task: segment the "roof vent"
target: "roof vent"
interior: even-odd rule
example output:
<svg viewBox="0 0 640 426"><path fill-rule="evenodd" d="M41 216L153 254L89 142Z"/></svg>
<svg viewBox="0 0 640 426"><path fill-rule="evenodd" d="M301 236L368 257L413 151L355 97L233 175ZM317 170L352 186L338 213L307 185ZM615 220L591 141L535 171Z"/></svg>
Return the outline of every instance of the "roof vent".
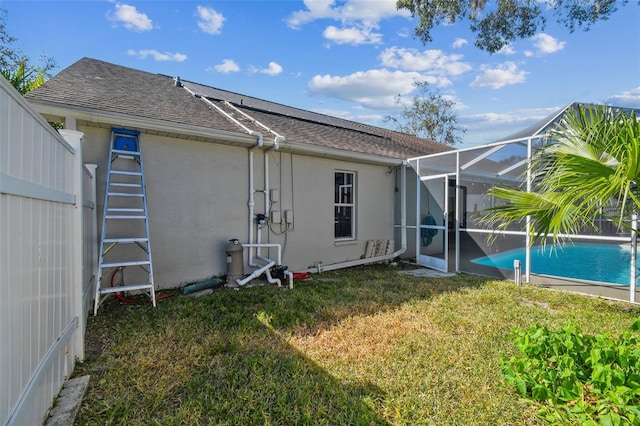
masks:
<svg viewBox="0 0 640 426"><path fill-rule="evenodd" d="M174 78L175 82L175 86L180 87L182 87L182 83L180 77L178 76Z"/></svg>

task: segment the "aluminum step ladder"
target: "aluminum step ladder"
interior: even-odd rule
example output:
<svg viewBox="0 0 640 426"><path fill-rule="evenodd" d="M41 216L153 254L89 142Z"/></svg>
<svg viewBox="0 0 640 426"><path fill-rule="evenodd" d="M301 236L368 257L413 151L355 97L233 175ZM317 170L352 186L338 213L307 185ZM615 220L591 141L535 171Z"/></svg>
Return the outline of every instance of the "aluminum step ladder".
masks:
<svg viewBox="0 0 640 426"><path fill-rule="evenodd" d="M107 296L127 292L142 292L148 295L155 308L156 300L153 278L152 258L149 237L149 229L147 201L142 158L139 142L139 132L125 129L112 128L104 204L98 271L93 315L97 315L98 308Z"/></svg>

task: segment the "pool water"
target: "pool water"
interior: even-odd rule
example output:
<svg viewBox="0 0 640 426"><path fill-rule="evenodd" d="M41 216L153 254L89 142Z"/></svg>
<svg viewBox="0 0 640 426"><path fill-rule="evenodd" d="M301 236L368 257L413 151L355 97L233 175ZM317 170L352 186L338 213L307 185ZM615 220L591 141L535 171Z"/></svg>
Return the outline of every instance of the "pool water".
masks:
<svg viewBox="0 0 640 426"><path fill-rule="evenodd" d="M631 255L630 246L623 246L611 244L569 243L563 247L552 248L548 245L545 250L540 246L531 247L531 273L593 281L597 281L622 285L629 285L630 275L630 261ZM525 258L525 249L521 248L472 260L473 263L505 269L513 270L513 260L520 260L524 272Z"/></svg>

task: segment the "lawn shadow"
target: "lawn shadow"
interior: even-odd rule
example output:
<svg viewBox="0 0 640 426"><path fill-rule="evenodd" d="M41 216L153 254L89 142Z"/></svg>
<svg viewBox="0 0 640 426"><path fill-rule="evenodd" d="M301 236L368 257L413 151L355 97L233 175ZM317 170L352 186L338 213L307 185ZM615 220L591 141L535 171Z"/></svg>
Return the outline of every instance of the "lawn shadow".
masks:
<svg viewBox="0 0 640 426"><path fill-rule="evenodd" d="M122 306L116 303L105 304L98 317L89 319L88 340L104 348L104 352L91 358L81 366L79 374L92 374L92 379L83 404L78 424L97 423L130 424L218 424L385 425L390 423L383 417L386 394L369 381L353 383L335 376L287 342L286 336L299 333L312 334L331 327L352 316L372 315L393 310L408 302L433 298L440 294L483 285L487 278L468 276L429 279L400 274L383 265L317 275L312 281L297 283L293 290L271 286L248 288L236 291L223 288L204 298L173 298L160 302L157 308Z"/></svg>

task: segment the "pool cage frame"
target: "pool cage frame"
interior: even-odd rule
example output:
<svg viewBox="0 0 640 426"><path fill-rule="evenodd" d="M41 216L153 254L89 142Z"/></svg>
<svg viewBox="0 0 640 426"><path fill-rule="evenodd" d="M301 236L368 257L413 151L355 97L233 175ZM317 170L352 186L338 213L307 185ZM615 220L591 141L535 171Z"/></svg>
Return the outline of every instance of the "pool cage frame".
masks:
<svg viewBox="0 0 640 426"><path fill-rule="evenodd" d="M624 233L603 215L598 220L600 228L573 235L560 235L572 242L594 242L623 246L630 249L629 280L627 284L596 281L532 272L531 248L530 216L504 230L490 229L486 223L480 221L481 211L502 201L486 195L486 190L496 185L526 188L527 192L532 192L532 177L528 166L536 149L545 143L547 134L570 108L576 108L579 104L573 103L524 130L499 141L486 145L444 152L408 159L408 163L416 173L415 194L415 225L408 228L415 228L415 261L420 265L445 272L455 271L513 279L518 283L523 282L636 303L637 295L637 277L637 217L635 213L628 222L631 230ZM513 269L489 268L474 264L473 257L484 256L503 252L514 248L525 249L525 258L521 261L514 261Z"/></svg>

